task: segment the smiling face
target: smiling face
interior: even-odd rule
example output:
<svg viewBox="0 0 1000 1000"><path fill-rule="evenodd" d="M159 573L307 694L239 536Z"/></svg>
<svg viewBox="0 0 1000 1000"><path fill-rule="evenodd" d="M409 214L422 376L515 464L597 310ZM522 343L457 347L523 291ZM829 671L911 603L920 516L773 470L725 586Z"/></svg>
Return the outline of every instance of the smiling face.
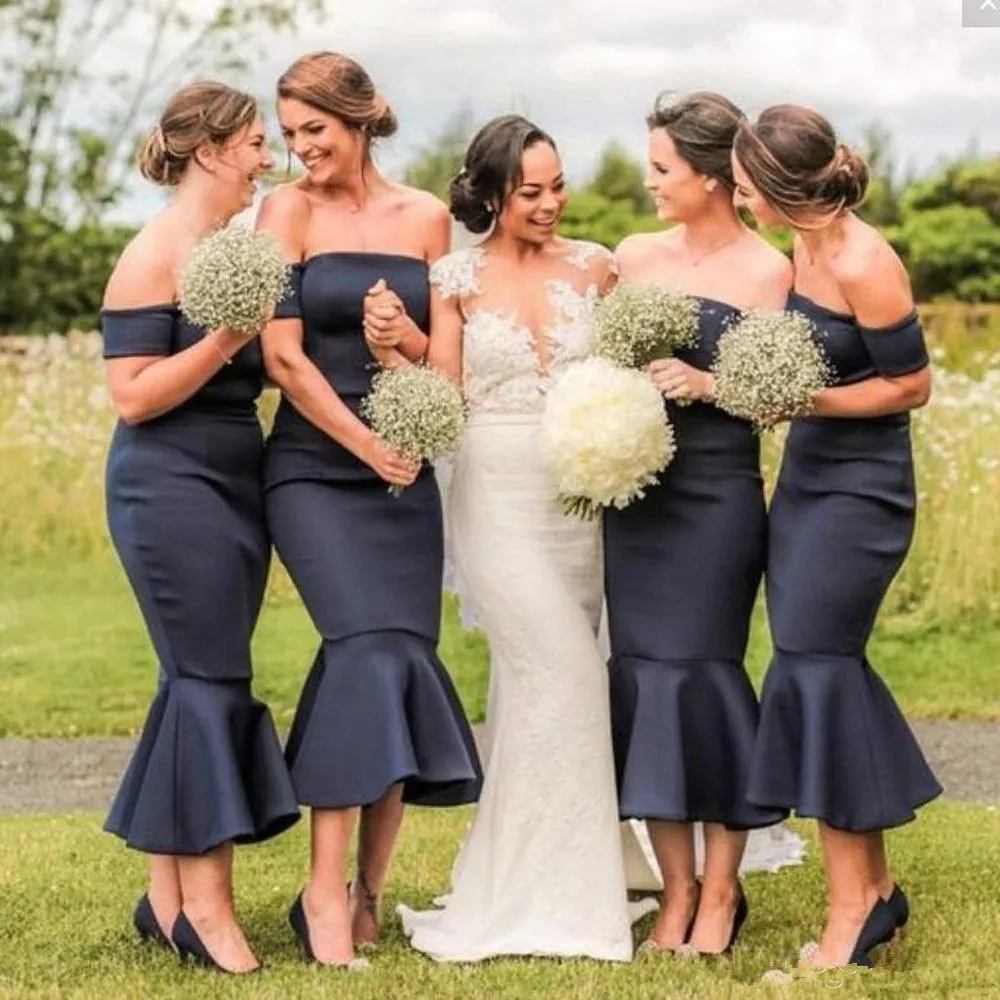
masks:
<svg viewBox="0 0 1000 1000"><path fill-rule="evenodd" d="M646 186L654 198L658 217L663 221L683 222L704 211L716 182L695 170L680 154L672 138L664 128L654 127L649 132Z"/></svg>
<svg viewBox="0 0 1000 1000"><path fill-rule="evenodd" d="M293 98L283 98L278 101L278 112L284 139L288 148L304 166L311 182L318 185L338 185L360 171L367 157L367 148L364 136L360 129L348 127L338 118Z"/></svg>
<svg viewBox="0 0 1000 1000"><path fill-rule="evenodd" d="M538 141L524 150L521 162L521 179L519 184L511 190L504 203L498 219L498 226L511 236L529 243L541 244L551 239L555 234L568 198L561 159L555 149L546 142Z"/></svg>
<svg viewBox="0 0 1000 1000"><path fill-rule="evenodd" d="M257 115L252 123L218 146L207 144L199 151L198 160L209 170L219 183L231 190L234 211L239 211L252 205L258 178L274 168L275 161L268 146L262 119Z"/></svg>
<svg viewBox="0 0 1000 1000"><path fill-rule="evenodd" d="M732 166L735 183L735 187L733 200L735 207L747 209L754 217L760 226L767 227L786 225L787 221L775 211L755 186L747 172L743 167L734 151L732 155Z"/></svg>

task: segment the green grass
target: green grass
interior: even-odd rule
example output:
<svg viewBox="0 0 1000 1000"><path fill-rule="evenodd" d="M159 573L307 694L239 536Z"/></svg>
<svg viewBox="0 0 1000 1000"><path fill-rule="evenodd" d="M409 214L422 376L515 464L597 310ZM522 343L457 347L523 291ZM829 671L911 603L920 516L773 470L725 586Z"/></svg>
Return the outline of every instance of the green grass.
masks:
<svg viewBox="0 0 1000 1000"><path fill-rule="evenodd" d="M153 652L132 594L119 566L111 560L58 561L49 556L6 565L0 573L0 736L60 736L132 734L141 726L155 682L156 670ZM255 639L256 692L270 704L279 727L289 727L298 695L317 648L318 638L298 598L288 597L266 605ZM486 693L485 645L481 637L451 624L446 628L440 652L460 687L467 708L475 718L482 715Z"/></svg>
<svg viewBox="0 0 1000 1000"><path fill-rule="evenodd" d="M792 993L758 983L765 970L791 962L800 944L818 931L825 889L813 842L806 865L774 875L751 875L746 881L752 914L732 962L685 963L649 956L628 965L552 961L499 960L475 967L439 966L407 949L392 910L400 900L425 906L442 887L469 813L410 810L386 899L386 937L368 977L304 967L285 921L285 910L300 886L306 858L305 824L269 845L239 851L237 866L239 912L252 943L268 967L263 977L228 981L205 971L181 968L172 957L136 943L129 927L130 909L143 887L143 860L100 831L97 818L35 818L0 821L0 997L65 998L282 998L287 997L400 998L520 998L532 995L579 1000L685 997L829 996L838 979L798 983ZM1000 909L996 904L997 871L1000 867L1000 810L932 805L918 822L891 835L896 872L910 891L914 915L909 935L877 971L842 977L840 995L871 996L993 997L1000 978Z"/></svg>
<svg viewBox="0 0 1000 1000"><path fill-rule="evenodd" d="M131 593L118 566L110 560L63 561L38 556L30 561L8 564L0 575L0 735L53 736L132 734L141 726L155 679L154 658ZM889 619L873 643L871 657L911 717L1000 719L1000 626L911 627ZM255 641L256 690L271 705L279 727L289 726L302 681L315 653L317 638L299 600L288 596L266 606ZM459 628L453 602L448 601L441 651L473 720L482 719L486 693L487 653L482 636ZM765 628L758 618L748 659L752 675L758 683L770 653Z"/></svg>

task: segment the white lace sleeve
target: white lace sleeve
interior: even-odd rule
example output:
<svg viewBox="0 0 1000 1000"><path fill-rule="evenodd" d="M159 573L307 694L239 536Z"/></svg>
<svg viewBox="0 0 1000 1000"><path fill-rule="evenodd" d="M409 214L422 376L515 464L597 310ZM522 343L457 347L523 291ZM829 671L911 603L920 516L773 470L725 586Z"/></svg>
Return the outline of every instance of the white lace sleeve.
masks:
<svg viewBox="0 0 1000 1000"><path fill-rule="evenodd" d="M477 247L470 247L446 255L438 259L430 268L429 279L431 285L437 288L444 298L476 294L480 293L478 274L484 259L484 251Z"/></svg>

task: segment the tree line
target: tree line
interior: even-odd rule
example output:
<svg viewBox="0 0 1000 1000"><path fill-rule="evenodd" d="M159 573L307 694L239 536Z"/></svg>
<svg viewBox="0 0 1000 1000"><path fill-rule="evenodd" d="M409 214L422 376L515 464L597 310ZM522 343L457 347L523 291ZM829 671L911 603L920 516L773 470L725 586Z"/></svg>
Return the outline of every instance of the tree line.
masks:
<svg viewBox="0 0 1000 1000"><path fill-rule="evenodd" d="M108 221L125 198L138 131L163 95L178 79L209 68L219 75L237 71L252 61L262 25L274 32L291 30L303 14L326 15L328 0L87 0L0 0L0 66L5 84L0 90L0 332L61 330L94 326L106 277L133 227ZM869 127L862 142L875 178L859 214L882 228L908 265L919 301L1000 302L1000 156L956 158L922 177L903 176L894 161L890 137L878 126ZM592 175L572 192L564 218L563 233L614 247L626 234L660 228L643 183L643 167L618 143L606 146ZM462 110L407 164L402 180L445 197L474 126L471 114ZM127 29L129 39L144 39L125 72L107 72L102 55L122 39ZM109 109L103 118L90 114L87 129L73 124L74 112L85 104ZM789 249L788 233L767 233L779 247Z"/></svg>

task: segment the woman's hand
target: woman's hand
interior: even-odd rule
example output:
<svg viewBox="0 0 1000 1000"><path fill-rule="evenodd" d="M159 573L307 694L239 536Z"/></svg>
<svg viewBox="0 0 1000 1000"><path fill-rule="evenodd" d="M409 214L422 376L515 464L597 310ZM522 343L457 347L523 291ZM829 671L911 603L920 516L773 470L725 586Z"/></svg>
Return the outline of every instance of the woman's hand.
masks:
<svg viewBox="0 0 1000 1000"><path fill-rule="evenodd" d="M365 337L369 348L373 353L382 350L398 348L409 330L410 326L402 301L386 284L383 278L376 283L365 296L363 325Z"/></svg>
<svg viewBox="0 0 1000 1000"><path fill-rule="evenodd" d="M414 482L420 470L420 463L402 455L373 433L361 457L363 461L384 480L391 485L401 487L408 487Z"/></svg>
<svg viewBox="0 0 1000 1000"><path fill-rule="evenodd" d="M654 382L666 399L677 401L711 401L714 397L715 381L712 373L703 371L674 358L652 361L647 368Z"/></svg>

